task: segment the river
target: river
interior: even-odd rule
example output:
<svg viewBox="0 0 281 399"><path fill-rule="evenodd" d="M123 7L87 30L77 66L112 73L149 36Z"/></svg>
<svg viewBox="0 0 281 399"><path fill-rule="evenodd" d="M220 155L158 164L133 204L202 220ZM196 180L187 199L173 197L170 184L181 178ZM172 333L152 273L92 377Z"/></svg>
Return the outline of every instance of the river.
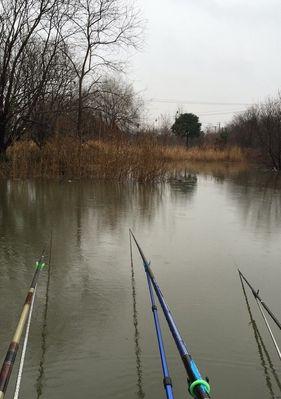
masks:
<svg viewBox="0 0 281 399"><path fill-rule="evenodd" d="M280 319L281 273L281 181L277 175L263 171L214 166L201 168L191 167L166 182L152 185L96 181L0 181L0 291L1 299L0 358L2 362L13 333L34 269L33 265L52 235L51 265L40 275L20 396L24 398L65 398L132 399L142 398L153 399L166 397L163 390L161 368L146 280L140 259L134 247L134 279L131 273L128 231L131 227L151 264L163 292L185 341L203 376L209 376L213 398L228 398L267 399L281 397L280 363L251 292L247 289L249 308L246 303L237 271L238 266L259 291L264 299ZM186 375L165 322L161 314L161 320L169 366L176 398L188 397ZM6 398L12 398L17 363ZM280 341L280 333L273 325L273 330Z"/></svg>

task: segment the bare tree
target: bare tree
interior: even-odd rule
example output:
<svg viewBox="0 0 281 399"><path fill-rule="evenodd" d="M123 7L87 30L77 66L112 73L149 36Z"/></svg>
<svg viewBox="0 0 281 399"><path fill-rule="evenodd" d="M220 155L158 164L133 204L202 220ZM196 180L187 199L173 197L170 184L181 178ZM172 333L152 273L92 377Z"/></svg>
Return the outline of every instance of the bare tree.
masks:
<svg viewBox="0 0 281 399"><path fill-rule="evenodd" d="M0 152L5 152L9 145L27 132L41 145L49 130L54 130L57 118L64 112L69 112L70 104L77 113L76 128L78 136L82 138L82 115L84 106L91 102L94 94L97 98L96 102L109 101L109 93L102 78L108 69L121 70L120 55L123 50L138 45L141 27L138 15L131 6L126 5L126 0L0 0ZM133 103L129 104L129 100L132 95L128 87L118 88L117 93L111 92L111 102L119 96L123 102L115 106L116 113L115 120L120 119L121 108L125 109L125 96L132 113L130 120L134 120ZM109 112L103 110L104 117L109 118ZM103 97L99 86L101 82L103 87ZM126 118L129 124L129 114ZM125 114L123 120L125 124Z"/></svg>
<svg viewBox="0 0 281 399"><path fill-rule="evenodd" d="M281 100L280 96L276 99L270 99L264 104L260 105L258 109L259 113L259 123L257 132L260 142L265 154L269 160L274 169L280 171L281 169Z"/></svg>
<svg viewBox="0 0 281 399"><path fill-rule="evenodd" d="M92 95L93 91L99 91L95 88L101 81L106 69L120 70L121 66L120 59L120 52L123 48L134 47L138 46L141 29L138 13L123 0L74 0L73 7L75 11L69 21L67 40L65 39L66 49L71 48L73 53L70 59L76 75L77 81L78 104L77 117L77 134L81 139L82 133L82 123L84 103L87 102L87 96ZM67 50L66 54L70 54Z"/></svg>
<svg viewBox="0 0 281 399"><path fill-rule="evenodd" d="M110 130L118 129L120 131L128 133L138 128L140 121L140 117L143 106L143 102L136 94L133 89L132 85L126 83L121 79L111 77L104 80L99 87L98 92L94 92L91 99L90 104L91 107L100 118L105 126Z"/></svg>
<svg viewBox="0 0 281 399"><path fill-rule="evenodd" d="M68 118L71 113L75 109L74 92L75 77L73 72L73 68L65 54L59 46L53 59L52 66L49 71L47 80L42 89L36 103L31 112L29 119L25 121L29 136L40 146L45 142L48 137L56 131L56 125L59 118ZM33 76L33 82L36 78L39 80L42 73L42 64L36 60L37 54L41 52L39 47L38 51L33 53L34 55L30 55L27 74Z"/></svg>
<svg viewBox="0 0 281 399"><path fill-rule="evenodd" d="M61 30L66 21L66 14L63 10L67 8L67 2L62 0L0 0L0 19L1 23L0 30L0 152L4 152L12 142L22 135L38 101L43 92L50 77L50 73L56 62L56 57L61 41Z"/></svg>
<svg viewBox="0 0 281 399"><path fill-rule="evenodd" d="M229 134L229 143L231 144L238 145L244 148L257 148L259 145L257 132L258 130L258 117L259 111L257 106L252 106L244 112L236 115L231 122L227 127Z"/></svg>
<svg viewBox="0 0 281 399"><path fill-rule="evenodd" d="M265 162L276 170L281 170L281 97L280 95L276 98L270 98L264 103L252 107L235 117L232 122L228 127L230 139L231 143L240 145L244 147L258 149Z"/></svg>

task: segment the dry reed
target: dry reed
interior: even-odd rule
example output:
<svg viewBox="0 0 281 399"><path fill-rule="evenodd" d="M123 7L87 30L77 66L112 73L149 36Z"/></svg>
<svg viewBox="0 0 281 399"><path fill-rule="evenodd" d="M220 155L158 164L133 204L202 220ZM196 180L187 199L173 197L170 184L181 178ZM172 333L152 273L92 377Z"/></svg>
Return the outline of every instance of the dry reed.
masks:
<svg viewBox="0 0 281 399"><path fill-rule="evenodd" d="M77 139L70 137L63 137L57 136L50 140L40 149L33 141L24 141L15 143L7 152L7 160L0 162L0 177L22 178L35 177L52 177L79 178L83 177L125 179L130 178L140 181L150 181L160 179L177 163L198 161L205 162L231 162L239 162L244 161L245 157L241 149L236 147L223 149L209 148L193 148L189 149L179 146L163 146L150 137L145 137L135 140L121 139L109 141L89 140L81 144Z"/></svg>

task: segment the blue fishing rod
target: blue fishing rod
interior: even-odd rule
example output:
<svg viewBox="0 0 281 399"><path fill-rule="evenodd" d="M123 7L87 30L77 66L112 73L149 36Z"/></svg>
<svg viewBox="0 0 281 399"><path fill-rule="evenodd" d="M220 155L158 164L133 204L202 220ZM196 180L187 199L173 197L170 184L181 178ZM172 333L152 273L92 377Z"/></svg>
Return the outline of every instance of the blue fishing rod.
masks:
<svg viewBox="0 0 281 399"><path fill-rule="evenodd" d="M174 399L173 391L172 386L172 381L170 377L169 372L165 351L160 323L158 315L158 312L154 297L153 290L150 279L147 273L147 280L150 296L155 327L160 355L162 367L163 375L164 376L163 381L164 386L166 393L167 399ZM132 249L131 236L132 232L130 230L130 243L131 263L131 267L133 262L132 259Z"/></svg>
<svg viewBox="0 0 281 399"><path fill-rule="evenodd" d="M143 262L144 267L148 280L152 284L164 314L170 330L175 342L179 352L187 374L190 394L196 399L205 399L209 398L210 388L208 381L204 380L201 375L194 361L189 353L186 345L177 327L173 318L170 310L164 298L160 288L151 269L150 264L147 260L143 252L134 235L130 229L130 233L134 240L139 252Z"/></svg>

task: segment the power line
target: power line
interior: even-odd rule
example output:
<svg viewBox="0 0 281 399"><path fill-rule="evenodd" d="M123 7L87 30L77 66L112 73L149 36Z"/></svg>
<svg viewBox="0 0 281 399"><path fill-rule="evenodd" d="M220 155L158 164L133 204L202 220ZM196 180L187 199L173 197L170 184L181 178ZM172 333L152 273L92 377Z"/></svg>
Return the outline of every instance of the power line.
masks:
<svg viewBox="0 0 281 399"><path fill-rule="evenodd" d="M201 125L212 126L217 126L222 122L201 122Z"/></svg>
<svg viewBox="0 0 281 399"><path fill-rule="evenodd" d="M204 116L221 115L228 114L237 113L245 111L245 109L240 109L242 110L237 110L222 112L215 112L211 113L213 112L207 113L198 113L199 116Z"/></svg>
<svg viewBox="0 0 281 399"><path fill-rule="evenodd" d="M245 106L249 106L253 105L253 103L249 103L229 102L222 102L202 101L183 100L177 99L167 99L155 98L151 98L151 99L146 100L150 102L163 103L185 104L204 105L214 105L233 106L240 106L238 105Z"/></svg>

